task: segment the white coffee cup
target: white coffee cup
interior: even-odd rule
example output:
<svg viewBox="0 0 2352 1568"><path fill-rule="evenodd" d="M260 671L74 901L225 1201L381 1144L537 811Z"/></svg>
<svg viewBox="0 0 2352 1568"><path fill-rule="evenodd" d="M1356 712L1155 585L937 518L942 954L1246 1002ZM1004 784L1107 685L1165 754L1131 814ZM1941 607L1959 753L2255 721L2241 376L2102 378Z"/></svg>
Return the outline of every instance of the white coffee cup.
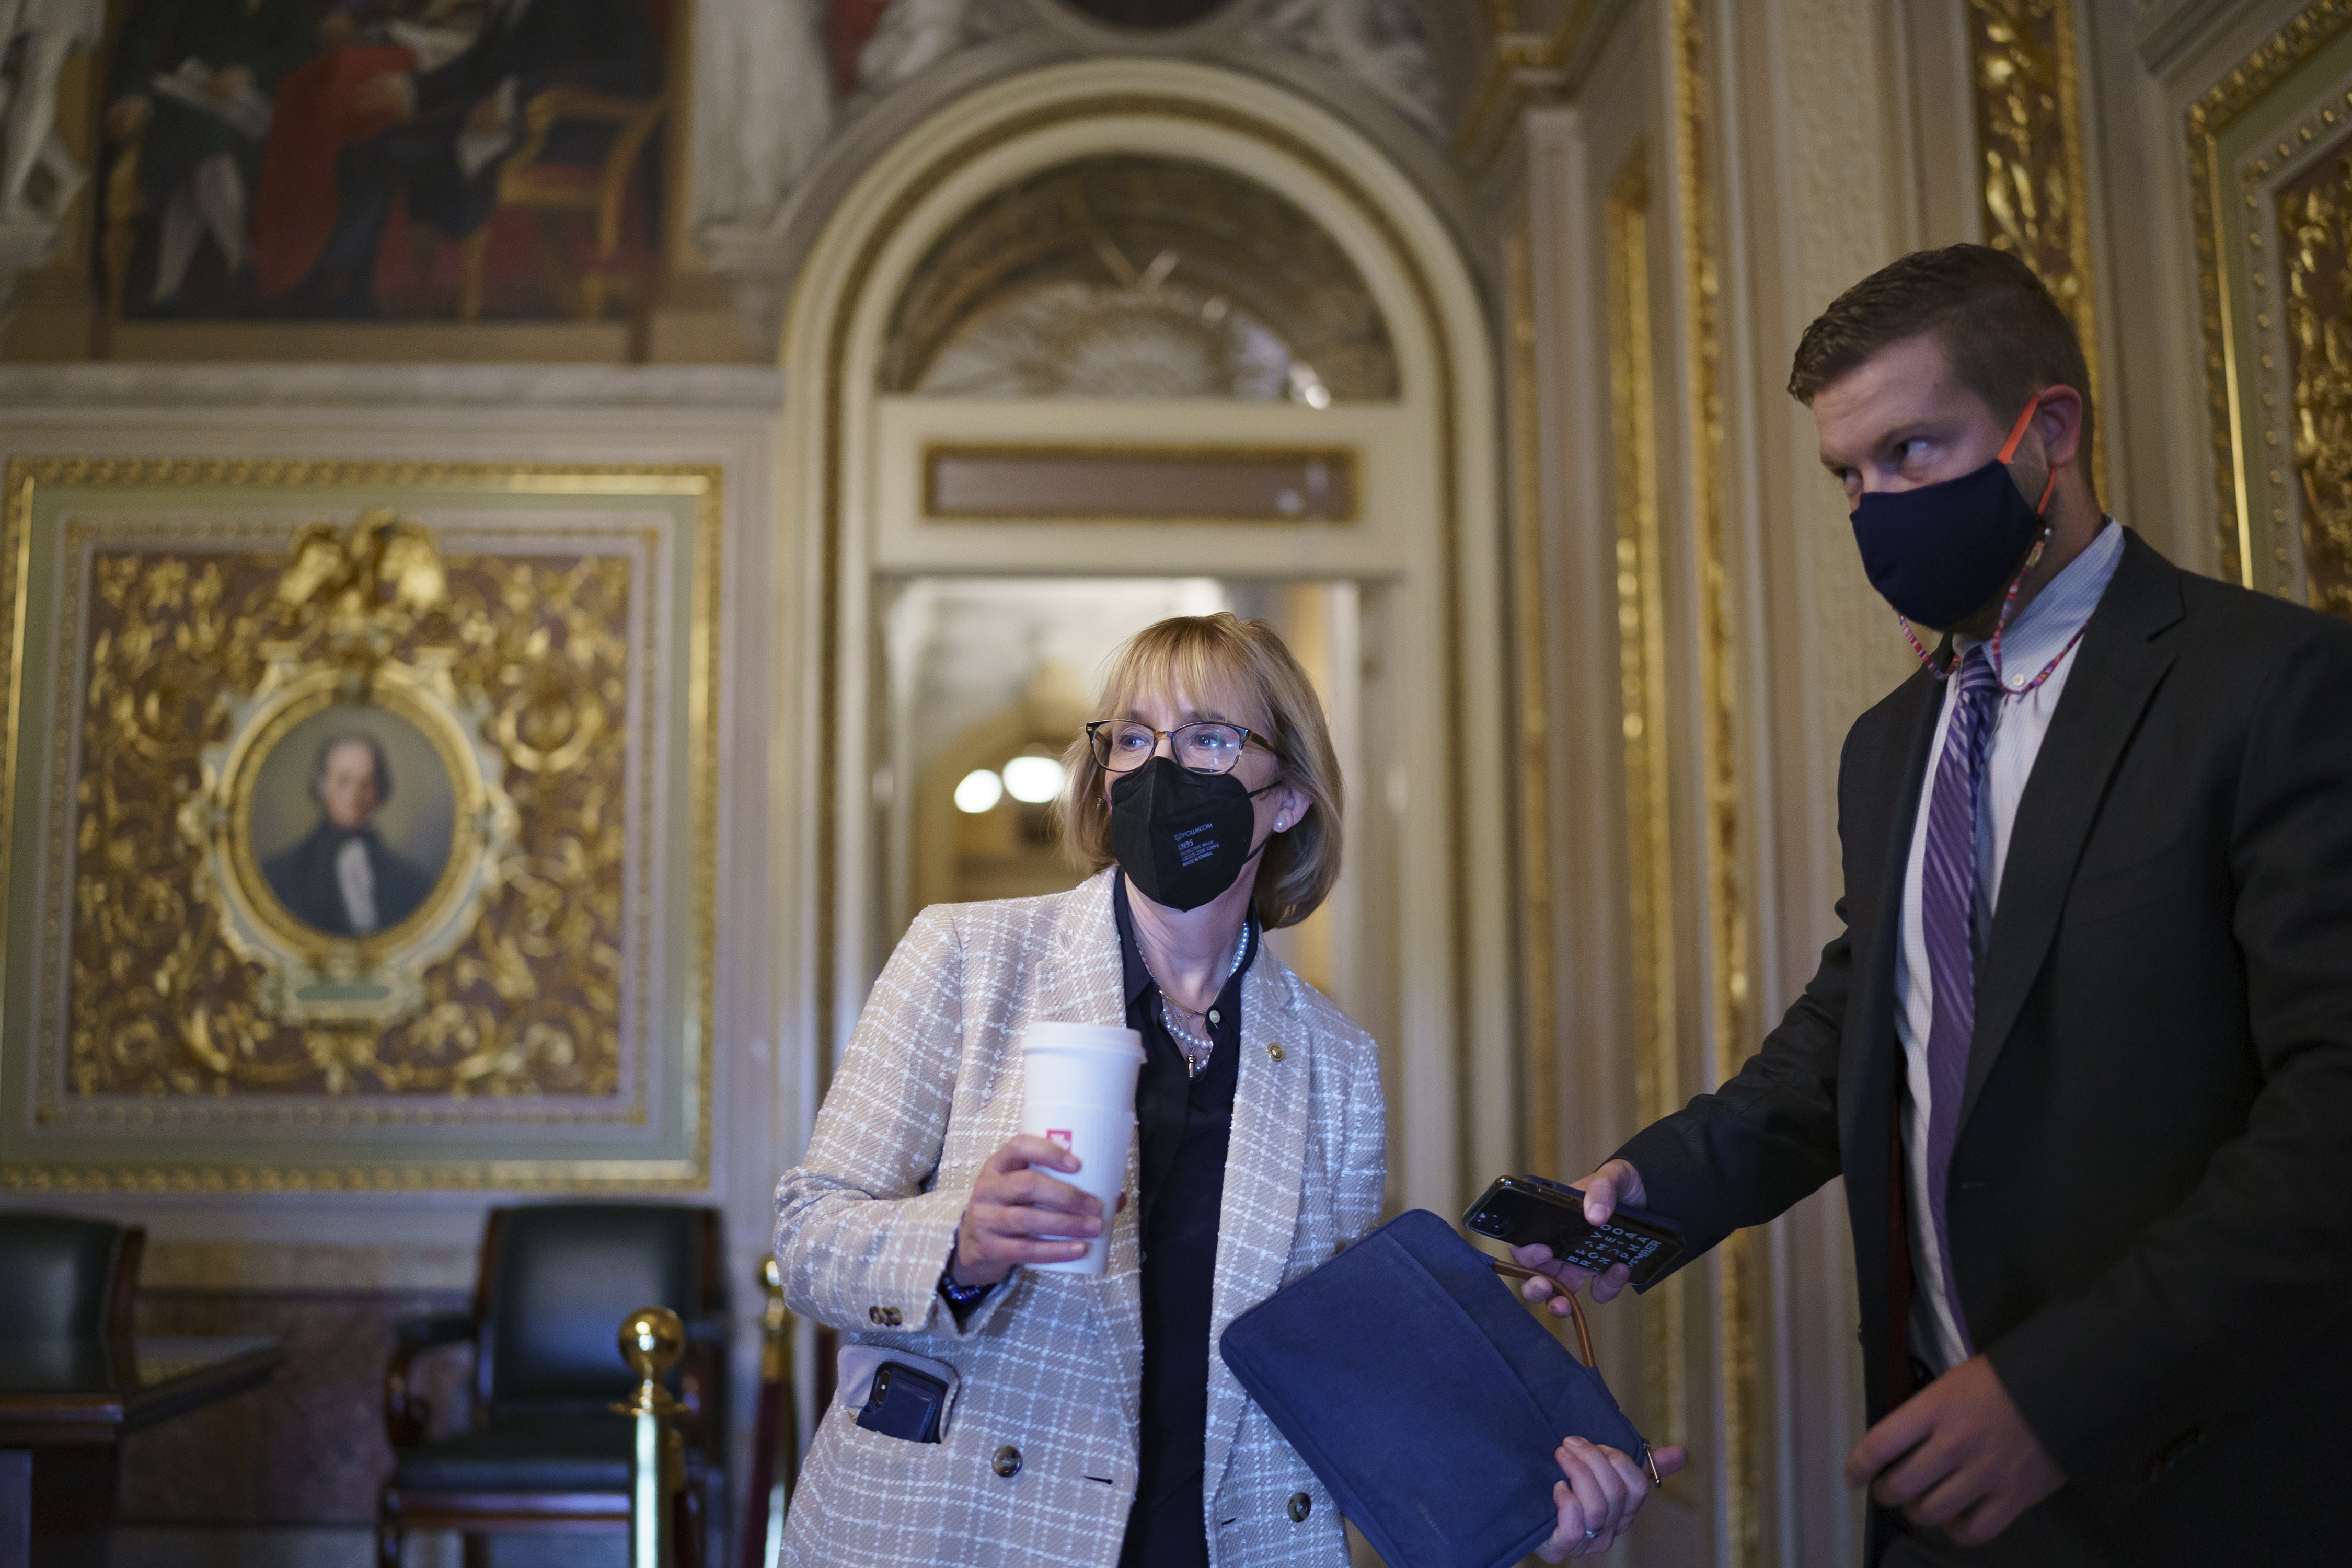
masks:
<svg viewBox="0 0 2352 1568"><path fill-rule="evenodd" d="M1136 1078L1145 1057L1139 1034L1122 1026L1037 1021L1024 1032L1024 1081L1022 1131L1064 1145L1082 1162L1078 1173L1049 1173L1096 1197L1102 1205L1103 1233L1089 1239L1086 1255L1067 1261L1027 1266L1052 1271L1099 1275L1107 1268L1108 1235L1135 1132L1134 1100Z"/></svg>

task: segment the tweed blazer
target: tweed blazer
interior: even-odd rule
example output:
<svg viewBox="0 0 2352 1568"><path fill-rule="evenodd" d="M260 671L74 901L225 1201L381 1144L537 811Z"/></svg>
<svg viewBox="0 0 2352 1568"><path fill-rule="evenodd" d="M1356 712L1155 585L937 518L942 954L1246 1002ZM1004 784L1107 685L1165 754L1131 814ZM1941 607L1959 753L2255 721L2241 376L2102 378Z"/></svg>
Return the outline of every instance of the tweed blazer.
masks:
<svg viewBox="0 0 2352 1568"><path fill-rule="evenodd" d="M784 1563L881 1568L914 1563L1115 1568L1138 1483L1142 1338L1137 1163L1131 1152L1104 1276L1016 1270L960 1326L936 1290L981 1163L1019 1130L1024 1073L1017 1038L1032 1019L1124 1025L1121 957L1108 870L1064 895L927 909L916 921L877 983L823 1108L804 1161L780 1182L776 1246L789 1306L843 1332L846 1341L945 1361L961 1379L940 1443L921 1445L860 1429L841 1394L824 1415L787 1518ZM1244 980L1241 1052L1214 1270L1202 1515L1213 1568L1286 1564L1344 1568L1348 1555L1339 1513L1326 1489L1233 1377L1213 1347L1231 1320L1373 1227L1383 1202L1385 1125L1374 1042L1328 1001L1263 949Z"/></svg>

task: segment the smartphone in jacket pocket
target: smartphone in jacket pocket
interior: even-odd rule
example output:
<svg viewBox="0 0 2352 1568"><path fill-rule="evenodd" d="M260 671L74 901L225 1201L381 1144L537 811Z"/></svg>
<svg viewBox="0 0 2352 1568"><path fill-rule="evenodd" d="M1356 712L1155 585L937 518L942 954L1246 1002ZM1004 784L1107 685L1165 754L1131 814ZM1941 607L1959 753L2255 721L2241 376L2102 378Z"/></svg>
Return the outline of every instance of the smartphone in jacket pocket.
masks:
<svg viewBox="0 0 2352 1568"><path fill-rule="evenodd" d="M843 1346L837 1364L837 1386L842 1403L856 1410L856 1425L863 1429L912 1442L936 1443L941 1440L961 1381L952 1366L929 1358L868 1345Z"/></svg>

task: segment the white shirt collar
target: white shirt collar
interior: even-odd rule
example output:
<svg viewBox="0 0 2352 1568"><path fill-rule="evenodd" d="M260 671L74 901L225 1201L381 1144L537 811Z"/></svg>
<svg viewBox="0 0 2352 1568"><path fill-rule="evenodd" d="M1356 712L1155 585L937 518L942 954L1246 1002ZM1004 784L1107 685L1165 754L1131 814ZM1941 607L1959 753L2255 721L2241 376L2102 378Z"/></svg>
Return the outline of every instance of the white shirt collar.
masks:
<svg viewBox="0 0 2352 1568"><path fill-rule="evenodd" d="M2090 544L2036 595L2001 635L2001 676L2004 688L2012 693L2022 689L2053 660L2063 651L2090 618L2119 564L2124 551L2125 530L2110 517ZM1963 654L1980 639L1956 637L1956 647Z"/></svg>

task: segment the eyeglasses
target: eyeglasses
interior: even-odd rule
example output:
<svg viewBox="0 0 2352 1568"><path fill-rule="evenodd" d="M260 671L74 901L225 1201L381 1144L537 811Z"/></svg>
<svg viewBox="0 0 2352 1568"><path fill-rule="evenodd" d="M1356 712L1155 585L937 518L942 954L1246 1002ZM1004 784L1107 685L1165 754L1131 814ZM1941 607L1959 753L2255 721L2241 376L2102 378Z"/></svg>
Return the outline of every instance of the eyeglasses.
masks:
<svg viewBox="0 0 2352 1568"><path fill-rule="evenodd" d="M1182 725L1171 731L1160 731L1147 724L1129 721L1096 721L1086 725L1085 731L1095 761L1107 771L1114 773L1134 771L1152 757L1161 738L1170 740L1171 754L1180 766L1197 773L1223 774L1234 769L1245 746L1255 739L1246 727L1206 721ZM1262 741L1255 741L1261 750L1273 751Z"/></svg>

